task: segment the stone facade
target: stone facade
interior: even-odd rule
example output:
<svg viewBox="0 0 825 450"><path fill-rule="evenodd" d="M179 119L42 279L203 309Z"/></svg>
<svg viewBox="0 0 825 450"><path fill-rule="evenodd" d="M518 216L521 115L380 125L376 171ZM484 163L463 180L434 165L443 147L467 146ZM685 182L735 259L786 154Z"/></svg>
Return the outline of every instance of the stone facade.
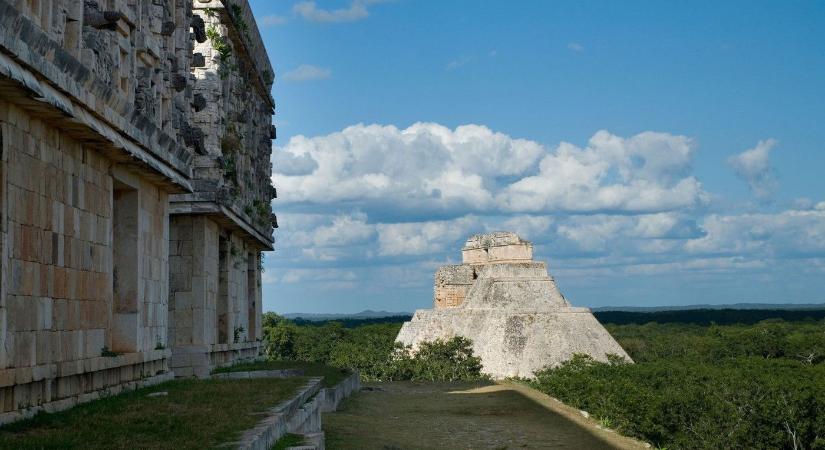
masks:
<svg viewBox="0 0 825 450"><path fill-rule="evenodd" d="M195 41L193 50L192 85L196 105L192 113L194 128L209 131L197 145L193 163L194 192L171 195L171 235L170 253L174 267L170 282L170 310L173 357L172 367L176 375L206 377L212 368L258 355L261 344L261 251L272 249L271 229L276 223L269 205L276 192L270 185L271 140L275 137L271 120L274 104L270 94L273 73L250 10L245 2L222 2L215 0L194 0L193 20L204 25L204 41Z"/></svg>
<svg viewBox="0 0 825 450"><path fill-rule="evenodd" d="M496 378L517 377L532 377L534 372L544 367L557 365L578 353L588 354L598 360L606 361L610 353L630 359L626 353L595 318L587 308L573 307L564 297L549 274L545 263L532 261L532 244L512 233L498 232L470 237L462 250L463 264L438 268L435 278L434 309L416 311L411 321L404 323L397 338L398 342L416 347L420 342L462 336L472 339L475 354L482 358L483 372Z"/></svg>
<svg viewBox="0 0 825 450"><path fill-rule="evenodd" d="M260 345L260 251L272 249L270 201L275 191L269 184L272 101L270 94L272 72L247 3L194 0L0 0L0 296L0 424L44 410L60 409L113 392L178 376L200 375L217 365L258 355ZM234 178L226 166L227 128L237 135ZM228 74L212 75L216 64L230 65ZM216 54L216 48L231 47L231 60ZM219 92L206 81L221 80Z"/></svg>

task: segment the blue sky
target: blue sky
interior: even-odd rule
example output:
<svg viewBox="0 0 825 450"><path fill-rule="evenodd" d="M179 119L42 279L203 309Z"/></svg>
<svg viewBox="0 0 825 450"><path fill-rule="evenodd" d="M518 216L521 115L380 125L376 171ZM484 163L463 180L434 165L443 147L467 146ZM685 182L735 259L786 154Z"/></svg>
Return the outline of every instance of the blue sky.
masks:
<svg viewBox="0 0 825 450"><path fill-rule="evenodd" d="M432 304L432 273L438 265L458 261L463 240L477 231L515 229L534 242L536 258L546 260L566 296L577 305L656 305L740 302L825 302L825 115L825 2L576 2L382 1L250 1L277 74L273 94L277 102L273 181L280 195L273 203L281 228L275 231L277 251L267 255L264 291L264 309L282 312L353 312L368 308L408 312Z"/></svg>

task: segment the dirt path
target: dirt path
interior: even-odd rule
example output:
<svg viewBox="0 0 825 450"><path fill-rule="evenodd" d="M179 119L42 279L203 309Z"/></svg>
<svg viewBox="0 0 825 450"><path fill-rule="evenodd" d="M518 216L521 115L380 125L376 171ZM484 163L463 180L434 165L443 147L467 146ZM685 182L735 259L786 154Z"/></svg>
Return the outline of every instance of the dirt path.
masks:
<svg viewBox="0 0 825 450"><path fill-rule="evenodd" d="M508 449L531 448L554 449L637 449L643 447L637 442L600 429L576 411L534 390L514 384L420 383L401 382L368 384L366 389L347 400L336 413L324 414L323 421L327 448L332 450L389 449L405 450L444 449Z"/></svg>

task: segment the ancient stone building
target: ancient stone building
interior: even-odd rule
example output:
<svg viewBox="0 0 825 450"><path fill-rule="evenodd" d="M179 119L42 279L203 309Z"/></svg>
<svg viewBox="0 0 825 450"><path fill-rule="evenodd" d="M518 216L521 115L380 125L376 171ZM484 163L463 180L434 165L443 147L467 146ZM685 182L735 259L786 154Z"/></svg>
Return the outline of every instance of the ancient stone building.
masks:
<svg viewBox="0 0 825 450"><path fill-rule="evenodd" d="M60 409L129 387L207 371L209 367L257 354L260 332L260 250L272 249L269 170L272 103L269 93L273 74L246 1L153 0L0 0L0 337L0 424L43 410Z"/></svg>
<svg viewBox="0 0 825 450"><path fill-rule="evenodd" d="M574 307L566 300L547 271L546 263L532 261L532 244L512 233L498 232L470 237L462 250L463 264L443 266L435 274L434 310L417 310L411 321L404 323L397 339L401 343L415 347L421 342L461 336L472 339L475 354L482 358L483 372L497 378L517 376L530 378L535 371L549 365L556 365L568 359L575 353L584 353L604 362L610 353L630 359L626 353L595 318L588 308Z"/></svg>
<svg viewBox="0 0 825 450"><path fill-rule="evenodd" d="M193 161L193 182L196 192L171 195L170 230L170 327L169 342L173 349L172 366L176 374L206 376L210 369L242 357L252 357L258 354L261 340L261 250L272 250L272 225L270 202L275 193L269 182L271 141L276 135L270 119L275 105L270 95L273 71L250 10L239 3L194 0L194 19L205 24L205 42L195 42L192 72L194 76L192 85L196 107L192 114L195 127L208 131L198 146Z"/></svg>

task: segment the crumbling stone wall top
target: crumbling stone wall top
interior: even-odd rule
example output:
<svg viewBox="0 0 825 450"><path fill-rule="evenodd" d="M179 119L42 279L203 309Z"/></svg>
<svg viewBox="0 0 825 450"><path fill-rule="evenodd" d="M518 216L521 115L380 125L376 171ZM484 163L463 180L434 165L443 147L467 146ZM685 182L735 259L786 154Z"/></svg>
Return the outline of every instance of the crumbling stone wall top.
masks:
<svg viewBox="0 0 825 450"><path fill-rule="evenodd" d="M497 262L532 261L532 243L522 239L516 234L511 232L494 232L492 233L474 235L467 240L462 250L463 263L468 264L484 264Z"/></svg>
<svg viewBox="0 0 825 450"><path fill-rule="evenodd" d="M270 106L274 109L274 102L270 93L274 80L274 71L263 42L248 0L194 0L193 8L202 10L209 9L221 9L225 11L232 22L237 33L237 40L243 48L247 58L251 61L258 78L256 84L261 83L258 87L269 102Z"/></svg>
<svg viewBox="0 0 825 450"><path fill-rule="evenodd" d="M473 235L467 240L462 250L475 249L488 249L492 247L510 245L528 245L532 246L532 243L523 239L515 233L498 231L490 233Z"/></svg>

